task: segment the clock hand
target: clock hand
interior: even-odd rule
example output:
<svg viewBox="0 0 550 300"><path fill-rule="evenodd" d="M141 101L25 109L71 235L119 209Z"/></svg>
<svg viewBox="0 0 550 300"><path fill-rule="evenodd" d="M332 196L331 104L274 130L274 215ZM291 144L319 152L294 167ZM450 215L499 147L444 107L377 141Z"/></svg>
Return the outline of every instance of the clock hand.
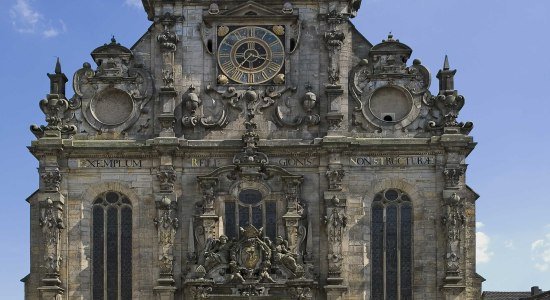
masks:
<svg viewBox="0 0 550 300"><path fill-rule="evenodd" d="M266 57L256 55L252 54L254 58L259 59L266 60L264 61L269 61L271 60Z"/></svg>
<svg viewBox="0 0 550 300"><path fill-rule="evenodd" d="M248 59L254 54L249 54L239 66L240 69L244 64L244 63L248 62Z"/></svg>

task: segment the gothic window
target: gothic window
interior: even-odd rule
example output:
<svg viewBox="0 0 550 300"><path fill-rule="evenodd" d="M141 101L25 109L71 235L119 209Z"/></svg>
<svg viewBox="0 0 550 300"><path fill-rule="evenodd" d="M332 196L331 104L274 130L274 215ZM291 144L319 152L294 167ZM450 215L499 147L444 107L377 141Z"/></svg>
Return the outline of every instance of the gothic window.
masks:
<svg viewBox="0 0 550 300"><path fill-rule="evenodd" d="M258 229L263 227L265 235L274 240L277 234L277 230L276 226L277 220L277 203L274 201L265 201L261 192L254 189L244 189L238 193L238 199L233 199L225 202L225 234L230 238L238 238L239 227L244 227L248 225L252 225Z"/></svg>
<svg viewBox="0 0 550 300"><path fill-rule="evenodd" d="M408 300L412 299L412 206L410 198L400 190L394 189L389 189L375 195L372 207L372 224L371 228L372 246L372 280L371 291L373 300Z"/></svg>
<svg viewBox="0 0 550 300"><path fill-rule="evenodd" d="M123 195L116 192L109 191L96 198L93 204L92 211L92 291L94 300L131 300L132 289L132 208L129 199Z"/></svg>

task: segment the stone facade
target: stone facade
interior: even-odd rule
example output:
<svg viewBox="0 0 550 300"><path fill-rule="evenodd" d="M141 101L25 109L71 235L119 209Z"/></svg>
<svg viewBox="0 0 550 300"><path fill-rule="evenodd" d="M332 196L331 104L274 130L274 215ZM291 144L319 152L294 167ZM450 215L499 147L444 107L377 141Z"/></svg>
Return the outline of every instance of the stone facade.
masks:
<svg viewBox="0 0 550 300"><path fill-rule="evenodd" d="M87 63L73 75L74 97L65 93L66 78L59 62L50 77L51 91L39 104L46 117L46 126L30 126L37 138L29 148L39 162L40 189L29 198L31 217L31 272L25 281L26 299L473 299L481 298L481 277L475 273L475 202L478 196L465 184L466 158L476 145L469 133L473 125L456 121L465 99L454 89L454 74L447 59L438 74L439 95L430 94L431 75L418 59L408 64L412 50L391 35L380 44L372 46L350 23L362 1L226 1L220 2L143 0L144 7L153 25L130 50L114 40L92 51L93 64Z"/></svg>

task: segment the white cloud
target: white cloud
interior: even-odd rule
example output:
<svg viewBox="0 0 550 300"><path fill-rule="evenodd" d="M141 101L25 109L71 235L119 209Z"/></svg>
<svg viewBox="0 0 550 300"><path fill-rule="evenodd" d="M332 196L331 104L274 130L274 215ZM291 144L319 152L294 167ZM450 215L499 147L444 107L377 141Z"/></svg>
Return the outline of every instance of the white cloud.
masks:
<svg viewBox="0 0 550 300"><path fill-rule="evenodd" d="M542 272L546 272L546 271L550 270L550 232L541 239L539 239L531 243L531 252L533 261L535 262L534 267L538 270Z"/></svg>
<svg viewBox="0 0 550 300"><path fill-rule="evenodd" d="M35 32L37 24L43 20L43 16L39 12L34 10L26 0L17 0L15 4L11 7L10 12L10 16L12 20L12 23L17 31L27 33L31 33Z"/></svg>
<svg viewBox="0 0 550 300"><path fill-rule="evenodd" d="M489 250L490 240L489 236L482 232L476 232L476 262L479 263L485 263L489 262L494 253Z"/></svg>
<svg viewBox="0 0 550 300"><path fill-rule="evenodd" d="M511 249L513 250L515 249L515 245L513 240L507 240L503 242L505 243L504 244L505 248Z"/></svg>
<svg viewBox="0 0 550 300"><path fill-rule="evenodd" d="M476 229L479 229L484 227L485 225L481 222L476 222Z"/></svg>
<svg viewBox="0 0 550 300"><path fill-rule="evenodd" d="M42 13L33 8L29 0L16 0L15 4L11 7L9 12L13 27L17 32L29 34L39 34L46 38L52 38L67 30L65 23L61 20L59 20L59 25L53 25L51 20L47 20Z"/></svg>
<svg viewBox="0 0 550 300"><path fill-rule="evenodd" d="M142 8L142 1L140 0L125 0L125 4L129 6L138 8Z"/></svg>

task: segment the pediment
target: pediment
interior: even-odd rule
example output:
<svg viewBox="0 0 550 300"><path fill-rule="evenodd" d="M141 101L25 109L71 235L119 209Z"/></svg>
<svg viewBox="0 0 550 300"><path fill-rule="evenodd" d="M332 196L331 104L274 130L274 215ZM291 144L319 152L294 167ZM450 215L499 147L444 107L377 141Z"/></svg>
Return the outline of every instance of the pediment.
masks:
<svg viewBox="0 0 550 300"><path fill-rule="evenodd" d="M207 24L218 21L219 22L226 22L235 23L248 22L261 23L267 20L286 23L292 23L297 21L298 16L293 14L284 14L281 10L277 10L259 3L253 1L249 1L217 14L204 14L203 21Z"/></svg>
<svg viewBox="0 0 550 300"><path fill-rule="evenodd" d="M221 16L238 16L242 17L253 16L283 16L282 12L277 11L271 8L253 1L249 1L244 3L222 13Z"/></svg>

